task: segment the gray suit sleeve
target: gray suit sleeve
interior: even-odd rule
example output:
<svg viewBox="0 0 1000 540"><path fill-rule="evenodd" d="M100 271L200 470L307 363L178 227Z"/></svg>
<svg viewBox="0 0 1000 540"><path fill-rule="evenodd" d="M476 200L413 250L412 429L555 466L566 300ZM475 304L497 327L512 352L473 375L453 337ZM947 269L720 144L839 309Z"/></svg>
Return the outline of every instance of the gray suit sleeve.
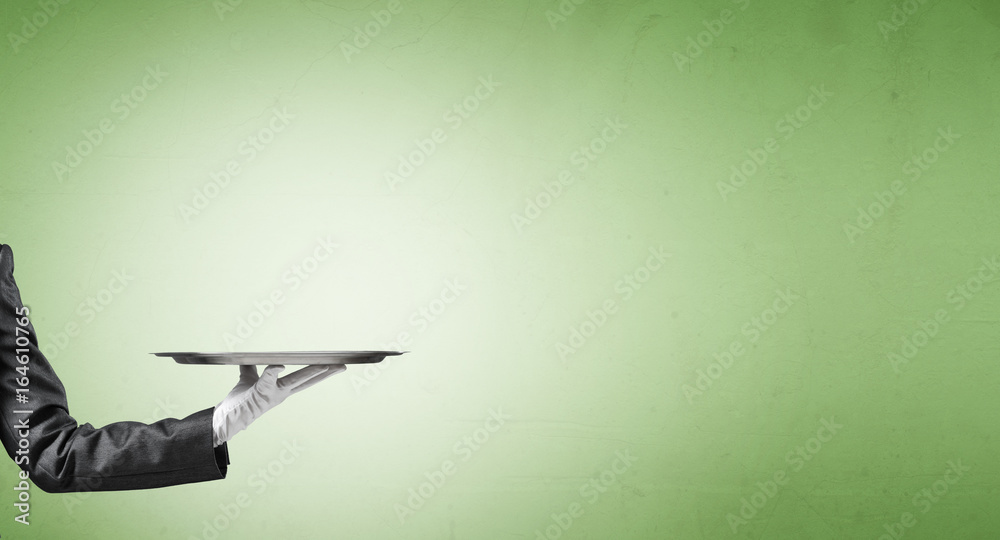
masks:
<svg viewBox="0 0 1000 540"><path fill-rule="evenodd" d="M19 311L23 306L13 275L13 255L9 246L0 244L0 424L0 438L9 456L26 472L34 485L48 492L101 491L144 489L225 478L229 458L226 444L213 448L211 407L181 419L166 419L149 425L136 422L118 422L99 428L86 424L79 425L69 413L65 389L39 348L36 335L30 321L18 331ZM17 403L17 389L26 387L28 402ZM22 366L23 354L27 355L27 370L16 370Z"/></svg>

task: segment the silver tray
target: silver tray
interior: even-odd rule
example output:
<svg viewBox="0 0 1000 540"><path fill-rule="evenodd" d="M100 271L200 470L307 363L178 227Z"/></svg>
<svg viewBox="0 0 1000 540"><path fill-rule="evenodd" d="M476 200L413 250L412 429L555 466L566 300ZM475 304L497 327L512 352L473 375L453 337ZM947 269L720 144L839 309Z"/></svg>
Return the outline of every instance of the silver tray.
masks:
<svg viewBox="0 0 1000 540"><path fill-rule="evenodd" d="M167 352L151 353L159 357L172 357L178 364L225 365L268 365L272 364L289 365L363 364L379 363L387 356L402 355L405 351L293 351L291 352L236 352L230 353L214 352L210 353L188 352Z"/></svg>

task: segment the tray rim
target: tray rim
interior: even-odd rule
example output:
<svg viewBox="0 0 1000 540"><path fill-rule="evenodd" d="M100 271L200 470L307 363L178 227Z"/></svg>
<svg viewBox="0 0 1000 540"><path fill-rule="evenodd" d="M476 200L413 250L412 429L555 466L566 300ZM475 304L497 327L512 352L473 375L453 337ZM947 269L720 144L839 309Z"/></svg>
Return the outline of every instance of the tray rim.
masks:
<svg viewBox="0 0 1000 540"><path fill-rule="evenodd" d="M381 362L388 356L399 356L409 351L281 351L271 352L255 351L253 352L225 352L203 353L170 352L150 353L155 356L172 358L176 363L184 365L277 365L285 364L293 365L372 364ZM315 358L318 362L309 362Z"/></svg>
<svg viewBox="0 0 1000 540"><path fill-rule="evenodd" d="M391 351L365 350L363 351L262 351L240 352L200 352L182 351L162 352L148 353L160 357L187 356L214 357L217 356L280 356L284 355L291 356L317 356L340 355L350 355L355 357L384 355L385 356L395 356L404 354L410 351Z"/></svg>

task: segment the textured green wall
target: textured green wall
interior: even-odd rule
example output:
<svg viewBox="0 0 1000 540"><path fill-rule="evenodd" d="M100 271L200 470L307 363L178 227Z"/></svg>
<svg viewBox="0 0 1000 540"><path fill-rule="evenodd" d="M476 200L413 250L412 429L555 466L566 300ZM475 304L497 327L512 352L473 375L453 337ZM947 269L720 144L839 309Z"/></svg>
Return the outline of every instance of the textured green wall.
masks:
<svg viewBox="0 0 1000 540"><path fill-rule="evenodd" d="M216 404L237 380L236 368L178 365L147 353L168 350L309 350L401 347L413 352L374 369L354 368L278 407L230 442L232 462L227 480L148 491L57 496L32 489L30 526L14 523L15 464L0 463L0 534L4 538L623 538L882 539L995 538L997 527L996 307L1000 35L1000 5L988 0L876 2L667 1L178 1L3 1L0 16L0 239L16 252L16 276L46 352L67 387L73 416L92 425L184 415ZM102 291L116 278L127 284L117 295Z"/></svg>

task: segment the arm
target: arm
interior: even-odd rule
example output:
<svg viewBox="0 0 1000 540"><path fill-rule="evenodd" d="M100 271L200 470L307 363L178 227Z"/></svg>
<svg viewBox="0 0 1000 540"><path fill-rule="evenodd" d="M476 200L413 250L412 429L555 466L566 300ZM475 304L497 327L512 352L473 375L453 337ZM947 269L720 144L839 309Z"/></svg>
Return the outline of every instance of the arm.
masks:
<svg viewBox="0 0 1000 540"><path fill-rule="evenodd" d="M14 266L12 251L8 246L0 244L0 425L0 438L8 454L29 476L34 485L48 492L99 491L145 489L224 478L229 461L226 443L213 447L213 408L202 410L183 419L167 419L148 425L136 422L116 422L98 429L86 424L79 425L69 413L64 387L39 349L36 335L29 321L26 334L16 330L23 306L13 275ZM18 373L17 337L28 338L28 370L28 404L15 402ZM18 455L19 448L25 445L21 435L26 435L28 450ZM33 411L20 415L13 411Z"/></svg>

